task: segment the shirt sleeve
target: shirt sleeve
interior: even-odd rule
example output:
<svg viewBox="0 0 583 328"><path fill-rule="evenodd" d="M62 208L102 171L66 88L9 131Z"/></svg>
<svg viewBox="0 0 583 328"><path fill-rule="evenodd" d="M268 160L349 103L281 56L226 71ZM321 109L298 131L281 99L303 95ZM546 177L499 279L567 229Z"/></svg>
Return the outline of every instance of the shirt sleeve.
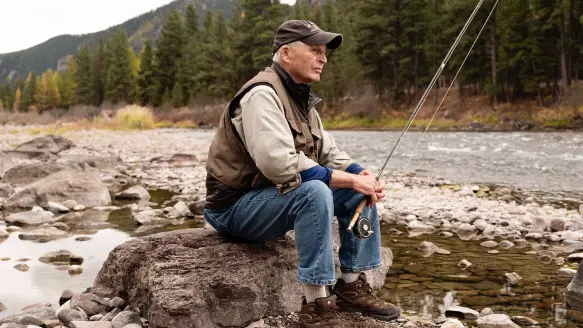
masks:
<svg viewBox="0 0 583 328"><path fill-rule="evenodd" d="M284 113L283 105L272 88L268 86L262 85L251 89L240 101L241 115L234 118L233 122L237 129L258 169L284 193L299 185L302 181L301 172L319 165L301 152L297 154L292 133Z"/></svg>
<svg viewBox="0 0 583 328"><path fill-rule="evenodd" d="M354 162L346 152L340 151L336 145L334 138L327 132L323 128L321 120L318 114L316 113L318 120L318 126L321 132L322 136L320 148L319 153L319 165L330 167L330 168L339 170L346 171L349 166L354 163Z"/></svg>
<svg viewBox="0 0 583 328"><path fill-rule="evenodd" d="M311 168L300 173L302 178L302 182L314 180L318 180L323 182L327 185L329 185L331 180L332 173L332 169L327 167L317 165Z"/></svg>

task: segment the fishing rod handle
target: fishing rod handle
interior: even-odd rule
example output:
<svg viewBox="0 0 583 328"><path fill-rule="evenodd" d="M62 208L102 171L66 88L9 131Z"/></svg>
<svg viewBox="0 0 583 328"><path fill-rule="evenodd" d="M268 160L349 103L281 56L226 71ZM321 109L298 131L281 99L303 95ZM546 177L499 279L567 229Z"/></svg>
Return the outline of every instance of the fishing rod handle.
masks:
<svg viewBox="0 0 583 328"><path fill-rule="evenodd" d="M363 211L364 207L365 207L368 200L367 197L364 197L361 201L356 209L352 219L350 222L349 226L347 228L348 231L351 231L360 215Z"/></svg>

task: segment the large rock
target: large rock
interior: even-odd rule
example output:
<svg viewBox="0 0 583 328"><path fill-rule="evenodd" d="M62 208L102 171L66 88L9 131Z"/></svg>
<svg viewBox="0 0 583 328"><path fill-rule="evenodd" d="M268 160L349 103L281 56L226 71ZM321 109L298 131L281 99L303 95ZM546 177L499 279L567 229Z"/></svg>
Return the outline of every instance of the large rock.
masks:
<svg viewBox="0 0 583 328"><path fill-rule="evenodd" d="M294 240L289 234L277 240L263 243L237 243L220 236L212 229L185 229L134 239L116 247L110 254L96 278L91 292L102 297L124 297L132 307L138 307L149 321L151 327L164 328L184 328L189 327L212 328L228 326L243 327L264 317L283 315L300 309L302 286L296 279L298 259ZM384 267L373 272L367 272L376 288L382 286L388 267L392 262L392 254L389 249L383 248Z"/></svg>
<svg viewBox="0 0 583 328"><path fill-rule="evenodd" d="M583 262L581 262L578 267L576 274L566 288L565 293L566 298L568 303L574 308L580 311L583 311Z"/></svg>
<svg viewBox="0 0 583 328"><path fill-rule="evenodd" d="M81 293L74 295L71 299L71 308L75 309L78 307L82 308L88 317L96 314L105 314L110 310L108 302L102 298L96 295L89 293Z"/></svg>
<svg viewBox="0 0 583 328"><path fill-rule="evenodd" d="M4 183L0 183L0 197L4 198L8 198L9 197L14 193L14 189L9 185ZM1 178L1 174L0 172L0 176Z"/></svg>
<svg viewBox="0 0 583 328"><path fill-rule="evenodd" d="M66 168L66 166L60 163L50 162L46 163L40 162L36 163L20 164L6 171L2 179L3 182L16 186L23 186L43 178Z"/></svg>
<svg viewBox="0 0 583 328"><path fill-rule="evenodd" d="M62 137L48 134L50 135L39 137L24 143L16 147L15 150L20 151L37 151L48 152L53 154L57 154L62 151L75 147L74 143L71 141Z"/></svg>
<svg viewBox="0 0 583 328"><path fill-rule="evenodd" d="M25 310L24 310L2 318L0 318L0 325L7 323L12 323L24 325L31 325L45 327L47 322L53 321L57 319L55 310L51 308L47 307L39 307Z"/></svg>
<svg viewBox="0 0 583 328"><path fill-rule="evenodd" d="M78 203L87 207L103 206L111 204L111 198L107 188L102 183L97 173L89 171L69 169L58 172L30 184L25 187L10 197L7 202L6 208L10 209L19 208L30 208L36 205L46 207L49 201L60 203L70 199L74 200Z"/></svg>
<svg viewBox="0 0 583 328"><path fill-rule="evenodd" d="M19 225L40 225L46 223L53 223L58 220L48 212L44 211L43 212L37 211L27 211L23 212L15 213L10 215L6 218L6 222L10 224Z"/></svg>

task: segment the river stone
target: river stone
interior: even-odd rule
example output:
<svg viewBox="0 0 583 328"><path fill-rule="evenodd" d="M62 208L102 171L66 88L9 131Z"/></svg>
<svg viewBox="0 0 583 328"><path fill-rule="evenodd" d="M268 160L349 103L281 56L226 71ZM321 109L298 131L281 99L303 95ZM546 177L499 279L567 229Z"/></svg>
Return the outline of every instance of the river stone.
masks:
<svg viewBox="0 0 583 328"><path fill-rule="evenodd" d="M486 316L480 317L476 322L479 328L521 328L513 322L508 315L502 314L492 314Z"/></svg>
<svg viewBox="0 0 583 328"><path fill-rule="evenodd" d="M488 248L492 248L497 246L498 244L494 241L488 240L490 241L485 241L480 244L480 246Z"/></svg>
<svg viewBox="0 0 583 328"><path fill-rule="evenodd" d="M142 327L142 324L140 316L138 313L131 311L122 311L115 316L111 322L113 328L122 328L127 325L132 324L136 324Z"/></svg>
<svg viewBox="0 0 583 328"><path fill-rule="evenodd" d="M562 231L566 229L566 220L561 218L555 218L553 219L552 219L549 226L551 231L555 232Z"/></svg>
<svg viewBox="0 0 583 328"><path fill-rule="evenodd" d="M448 231L441 231L438 235L439 237L444 238L448 238L454 235L452 234L454 233L452 233Z"/></svg>
<svg viewBox="0 0 583 328"><path fill-rule="evenodd" d="M81 266L77 265L70 265L68 268L68 273L71 275L77 275L82 273L83 272L83 268Z"/></svg>
<svg viewBox="0 0 583 328"><path fill-rule="evenodd" d="M2 327L6 324L16 324L25 326L29 325L42 327L46 327L45 323L41 319L29 314L20 312L4 317L0 318L0 327Z"/></svg>
<svg viewBox="0 0 583 328"><path fill-rule="evenodd" d="M481 312L480 313L481 316L486 316L492 314L494 314L493 310L490 308L483 308Z"/></svg>
<svg viewBox="0 0 583 328"><path fill-rule="evenodd" d="M10 197L6 205L7 208L29 208L37 205L46 207L48 201L53 201L59 203L72 199L78 203L87 207L102 206L109 205L111 201L110 195L108 190L101 182L99 176L96 172L69 169L58 172L30 184L25 187Z"/></svg>
<svg viewBox="0 0 583 328"><path fill-rule="evenodd" d="M124 199L135 200L149 200L151 197L149 193L143 186L139 185L135 185L125 190L120 192L115 195L115 199L119 199L126 200Z"/></svg>
<svg viewBox="0 0 583 328"><path fill-rule="evenodd" d="M516 285L522 278L515 272L511 272L513 273L505 273L505 277L508 284L511 285Z"/></svg>
<svg viewBox="0 0 583 328"><path fill-rule="evenodd" d="M39 137L29 141L21 144L16 147L15 150L20 151L38 151L49 152L54 154L58 154L59 152L73 148L75 145L73 142L63 137L49 134L45 136Z"/></svg>
<svg viewBox="0 0 583 328"><path fill-rule="evenodd" d="M272 241L257 243L242 243L230 241L211 230L196 228L160 233L127 241L112 250L95 279L91 292L101 297L111 297L115 295L127 295L127 302L147 313L150 320L150 327L169 328L243 326L268 316L287 315L291 312L299 311L301 306L302 286L296 279L298 260L294 239L291 233ZM383 286L388 269L392 262L391 250L382 247L383 264L381 268L366 272L367 278L375 291Z"/></svg>
<svg viewBox="0 0 583 328"><path fill-rule="evenodd" d="M7 307L5 305L0 302L0 312L1 312L7 309Z"/></svg>
<svg viewBox="0 0 583 328"><path fill-rule="evenodd" d="M579 311L583 311L583 261L579 265L575 275L570 282L567 287L564 293L566 297L569 304L574 308Z"/></svg>
<svg viewBox="0 0 583 328"><path fill-rule="evenodd" d="M580 263L583 259L583 253L573 253L568 256L566 260L570 263Z"/></svg>
<svg viewBox="0 0 583 328"><path fill-rule="evenodd" d="M0 198L7 198L11 196L14 192L14 191L13 187L5 183L0 183ZM1 173L0 176L1 178Z"/></svg>
<svg viewBox="0 0 583 328"><path fill-rule="evenodd" d="M52 240L66 237L68 233L53 227L48 228L40 228L35 230L29 231L24 231L20 233L19 238L23 240Z"/></svg>
<svg viewBox="0 0 583 328"><path fill-rule="evenodd" d="M514 245L515 244L507 240L502 240L498 245L500 248L505 249L509 249L513 247Z"/></svg>
<svg viewBox="0 0 583 328"><path fill-rule="evenodd" d="M440 328L465 328L465 326L457 319L448 319L448 320L441 324Z"/></svg>
<svg viewBox="0 0 583 328"><path fill-rule="evenodd" d="M123 308L125 304L125 302L122 298L115 296L117 297L115 297L109 301L109 304L111 308Z"/></svg>
<svg viewBox="0 0 583 328"><path fill-rule="evenodd" d="M17 271L25 272L29 270L29 266L26 264L18 264L14 266L14 269L19 270Z"/></svg>
<svg viewBox="0 0 583 328"><path fill-rule="evenodd" d="M451 306L446 309L445 315L448 316L452 316L461 318L465 319L474 320L478 319L481 315L476 311L466 307L456 306Z"/></svg>
<svg viewBox="0 0 583 328"><path fill-rule="evenodd" d="M6 218L6 222L10 224L21 225L40 225L46 223L53 223L57 220L48 212L26 211L28 212L23 212L15 213L10 215Z"/></svg>
<svg viewBox="0 0 583 328"><path fill-rule="evenodd" d="M45 263L53 263L57 262L62 263L69 263L80 264L83 262L83 258L79 256L74 254L67 250L63 249L46 253L39 258L39 261Z"/></svg>
<svg viewBox="0 0 583 328"><path fill-rule="evenodd" d="M69 323L69 328L111 328L113 327L111 322L105 321L73 321Z"/></svg>
<svg viewBox="0 0 583 328"><path fill-rule="evenodd" d="M69 289L67 289L62 292L62 293L59 300L59 305L61 306L65 303L69 301L75 294L74 292Z"/></svg>
<svg viewBox="0 0 583 328"><path fill-rule="evenodd" d="M0 228L0 239L8 238L9 237L9 233L4 229Z"/></svg>
<svg viewBox="0 0 583 328"><path fill-rule="evenodd" d="M464 270L471 266L472 264L472 263L465 259L462 260L458 262L458 267L463 270Z"/></svg>
<svg viewBox="0 0 583 328"><path fill-rule="evenodd" d="M113 318L119 313L123 311L121 309L116 307L117 308L115 308L101 318L100 321L109 321L113 320Z"/></svg>
<svg viewBox="0 0 583 328"><path fill-rule="evenodd" d="M69 326L70 322L75 321L88 321L87 315L85 313L69 308L64 308L66 309L59 310L57 314L58 319L67 326Z"/></svg>
<svg viewBox="0 0 583 328"><path fill-rule="evenodd" d="M511 320L517 324L523 326L529 326L538 325L538 322L530 318L522 316L515 316L511 317Z"/></svg>
<svg viewBox="0 0 583 328"><path fill-rule="evenodd" d="M70 154L59 157L56 161L57 163L61 163L66 165L70 167L85 168L87 166L101 170L115 169L118 166L123 163L121 158L118 156L93 156L81 154Z"/></svg>
<svg viewBox="0 0 583 328"><path fill-rule="evenodd" d="M71 210L65 206L55 202L50 201L48 202L47 203L47 207L49 211L56 212L56 213L63 212L68 212Z"/></svg>
<svg viewBox="0 0 583 328"><path fill-rule="evenodd" d="M472 225L467 223L462 223L459 227L456 232L456 233L461 240L467 240L465 241L472 239L476 234L477 233L477 229Z"/></svg>
<svg viewBox="0 0 583 328"><path fill-rule="evenodd" d="M567 277L574 277L577 271L573 269L569 268L562 268L557 271L557 275Z"/></svg>
<svg viewBox="0 0 583 328"><path fill-rule="evenodd" d="M37 163L30 163L17 165L6 171L2 179L3 182L8 183L12 185L21 187L67 168L65 165L59 163L51 162L46 163L44 162L39 162Z"/></svg>

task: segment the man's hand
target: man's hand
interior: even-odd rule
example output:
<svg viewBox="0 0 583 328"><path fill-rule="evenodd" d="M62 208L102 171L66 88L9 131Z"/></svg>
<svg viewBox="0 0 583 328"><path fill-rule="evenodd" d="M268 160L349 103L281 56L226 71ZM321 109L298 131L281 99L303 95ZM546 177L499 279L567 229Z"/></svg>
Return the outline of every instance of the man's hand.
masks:
<svg viewBox="0 0 583 328"><path fill-rule="evenodd" d="M385 190L386 184L383 179L379 179L378 183L375 188L375 192L377 199L378 200L382 200L385 196ZM371 176L375 176L370 171L365 169L359 173L359 175L366 176L370 175Z"/></svg>

